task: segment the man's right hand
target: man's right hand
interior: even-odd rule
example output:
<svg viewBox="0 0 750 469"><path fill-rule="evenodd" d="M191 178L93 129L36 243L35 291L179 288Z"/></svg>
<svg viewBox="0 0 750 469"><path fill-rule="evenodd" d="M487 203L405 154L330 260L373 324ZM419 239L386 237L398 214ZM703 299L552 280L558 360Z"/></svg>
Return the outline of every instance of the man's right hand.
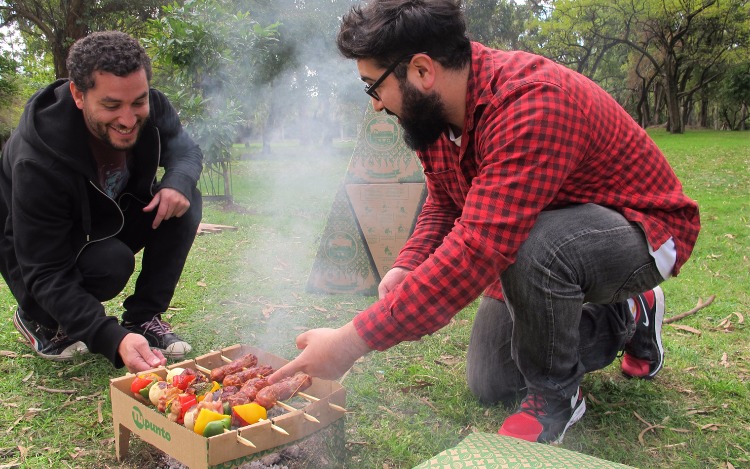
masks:
<svg viewBox="0 0 750 469"><path fill-rule="evenodd" d="M151 348L146 338L141 335L133 333L129 333L123 338L118 347L118 352L128 370L133 373L139 372L166 365L166 359L163 355L160 350Z"/></svg>

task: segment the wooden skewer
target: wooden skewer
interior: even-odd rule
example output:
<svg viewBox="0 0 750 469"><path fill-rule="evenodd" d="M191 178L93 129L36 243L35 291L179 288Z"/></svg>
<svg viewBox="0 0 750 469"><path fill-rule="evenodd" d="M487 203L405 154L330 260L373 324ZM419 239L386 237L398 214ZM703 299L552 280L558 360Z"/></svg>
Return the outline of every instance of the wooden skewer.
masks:
<svg viewBox="0 0 750 469"><path fill-rule="evenodd" d="M196 363L195 365L196 369L197 369L202 372L210 375L211 371L211 370L200 365Z"/></svg>
<svg viewBox="0 0 750 469"><path fill-rule="evenodd" d="M275 404L282 408L286 410L291 412L303 409L298 409L292 406L282 402L278 401ZM303 411L303 417L309 421L320 424L320 421L318 419L313 416L308 414L303 410L302 413Z"/></svg>
<svg viewBox="0 0 750 469"><path fill-rule="evenodd" d="M236 438L238 442L246 446L254 448L258 447L255 445L249 440L245 438L240 435L240 434L238 430L236 433ZM225 433L230 432L232 431L230 430L226 430L225 428Z"/></svg>
<svg viewBox="0 0 750 469"><path fill-rule="evenodd" d="M286 410L291 412L293 411L300 410L298 409L285 403L278 401L275 404L282 408Z"/></svg>
<svg viewBox="0 0 750 469"><path fill-rule="evenodd" d="M233 360L223 355L221 355L221 359L225 362L227 363L231 363Z"/></svg>
<svg viewBox="0 0 750 469"><path fill-rule="evenodd" d="M291 436L290 435L287 431L280 427L272 423L271 424L271 428L276 431L287 436ZM259 421L269 421L266 419L259 419Z"/></svg>
<svg viewBox="0 0 750 469"><path fill-rule="evenodd" d="M298 392L297 395L311 402L316 402L320 400L319 398L313 396L302 392Z"/></svg>
<svg viewBox="0 0 750 469"><path fill-rule="evenodd" d="M319 398L310 395L302 392L298 392L297 395L311 402L316 402L320 400ZM335 404L329 402L328 404L330 408L342 412L348 412L348 410L342 407Z"/></svg>

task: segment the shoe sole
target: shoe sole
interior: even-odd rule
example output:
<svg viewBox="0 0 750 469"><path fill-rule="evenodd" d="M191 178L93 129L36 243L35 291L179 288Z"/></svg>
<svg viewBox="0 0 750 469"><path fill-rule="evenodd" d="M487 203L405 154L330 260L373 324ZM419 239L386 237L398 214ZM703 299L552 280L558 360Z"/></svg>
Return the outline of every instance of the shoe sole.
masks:
<svg viewBox="0 0 750 469"><path fill-rule="evenodd" d="M654 288L656 308L655 317L656 322L655 327L657 348L659 353L659 360L657 365L653 371L648 374L646 379L651 379L662 369L664 361L664 350L662 340L662 328L665 311L665 298L663 290L659 287Z"/></svg>
<svg viewBox="0 0 750 469"><path fill-rule="evenodd" d="M76 354L83 354L88 353L88 349L84 343L79 341L72 344L68 347L59 355L51 355L45 354L36 348L37 342L33 335L22 324L18 317L18 312L16 312L13 317L14 325L26 340L28 344L37 355L47 360L54 361L68 361L73 359Z"/></svg>

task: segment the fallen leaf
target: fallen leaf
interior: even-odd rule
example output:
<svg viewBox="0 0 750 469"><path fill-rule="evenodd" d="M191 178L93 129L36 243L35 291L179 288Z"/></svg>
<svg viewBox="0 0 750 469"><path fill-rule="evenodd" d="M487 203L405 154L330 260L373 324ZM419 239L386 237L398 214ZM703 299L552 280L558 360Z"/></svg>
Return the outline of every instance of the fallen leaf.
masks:
<svg viewBox="0 0 750 469"><path fill-rule="evenodd" d="M262 313L263 315L266 319L270 318L271 314L274 312L275 308L272 306L267 306L262 309Z"/></svg>
<svg viewBox="0 0 750 469"><path fill-rule="evenodd" d="M728 368L730 365L728 361L728 355L726 352L722 354L722 357L720 362L724 367Z"/></svg>
<svg viewBox="0 0 750 469"><path fill-rule="evenodd" d="M10 358L17 358L18 356L18 354L17 353L12 351L3 350L1 351L0 352L0 356Z"/></svg>
<svg viewBox="0 0 750 469"><path fill-rule="evenodd" d="M731 239L735 239L735 236L732 234L728 233L723 236L726 238Z"/></svg>
<svg viewBox="0 0 750 469"><path fill-rule="evenodd" d="M442 355L439 360L435 360L435 363L447 366L454 366L464 361L460 358L449 355Z"/></svg>
<svg viewBox="0 0 750 469"><path fill-rule="evenodd" d="M103 401L98 401L97 406L97 414L98 418L97 419L98 423L102 424L104 419L103 416L102 408L103 404Z"/></svg>
<svg viewBox="0 0 750 469"><path fill-rule="evenodd" d="M689 326L681 325L671 325L671 327L691 333L699 336L703 334L700 330L693 328Z"/></svg>
<svg viewBox="0 0 750 469"><path fill-rule="evenodd" d="M34 374L34 373L32 370L27 376L22 379L22 382L26 383Z"/></svg>
<svg viewBox="0 0 750 469"><path fill-rule="evenodd" d="M316 306L313 306L313 310L314 309L320 312L327 312L328 310L324 308Z"/></svg>
<svg viewBox="0 0 750 469"><path fill-rule="evenodd" d="M198 281L197 284L198 286L203 287L207 287L207 284L206 283L202 281Z"/></svg>
<svg viewBox="0 0 750 469"><path fill-rule="evenodd" d="M739 324L743 324L744 322L744 317L742 314L738 312L734 312L733 315L734 315L738 318L738 322Z"/></svg>

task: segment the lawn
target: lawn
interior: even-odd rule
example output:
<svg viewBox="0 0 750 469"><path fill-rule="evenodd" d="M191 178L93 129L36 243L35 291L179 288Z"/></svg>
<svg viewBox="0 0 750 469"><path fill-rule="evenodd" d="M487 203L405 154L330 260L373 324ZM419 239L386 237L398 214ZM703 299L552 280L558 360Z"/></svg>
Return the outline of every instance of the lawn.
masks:
<svg viewBox="0 0 750 469"><path fill-rule="evenodd" d="M641 468L750 468L750 207L750 133L694 131L675 136L658 129L651 132L683 182L686 192L700 203L703 227L696 249L680 275L664 284L668 317L683 313L712 298L710 305L664 327L664 340L667 356L664 370L652 381L625 380L619 372L619 363L585 377L583 384L588 410L582 421L569 430L561 447ZM204 222L235 226L238 230L198 236L170 309L166 314L179 333L195 347L194 356L237 343L249 343L288 358L295 356L294 337L309 327L342 325L373 301L373 297L307 294L305 286L336 189L342 182L353 146L351 142L329 148L277 145L274 156L244 158L233 167L235 203L231 208L210 200L205 203ZM501 407L482 407L466 388L464 358L476 303L458 314L449 326L419 342L401 344L383 353L371 354L359 361L343 381L348 393L340 466L356 468L408 468L455 444L472 431L495 432L511 410ZM0 366L4 413L0 413L0 468L49 468L156 467L160 454L134 437L127 459L121 464L115 458L108 387L110 378L124 375L99 356L85 356L68 363L53 363L34 357L11 323L15 304L5 285L0 283ZM111 314L119 315L126 292L105 305Z"/></svg>

